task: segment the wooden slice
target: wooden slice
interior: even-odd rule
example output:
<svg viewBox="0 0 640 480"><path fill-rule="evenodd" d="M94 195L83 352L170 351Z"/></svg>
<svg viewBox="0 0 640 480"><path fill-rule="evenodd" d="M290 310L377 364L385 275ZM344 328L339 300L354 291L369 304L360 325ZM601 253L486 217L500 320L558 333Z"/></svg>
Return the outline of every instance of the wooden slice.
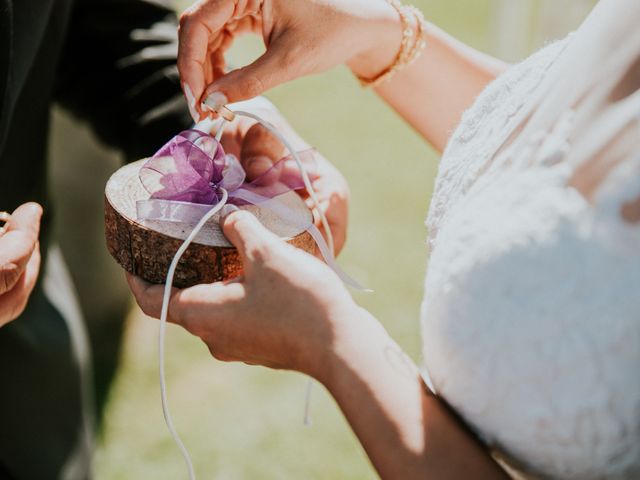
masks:
<svg viewBox="0 0 640 480"><path fill-rule="evenodd" d="M170 263L181 244L193 229L193 225L158 221L137 221L136 202L150 197L139 180L139 170L146 160L142 160L123 167L114 173L107 183L105 191L105 231L107 247L110 253L125 270L153 283L164 283ZM219 225L219 215L215 215L204 227L182 257L178 265L173 285L180 288L230 279L242 274L242 265L237 251L224 236ZM271 210L252 205L240 207L254 214L264 226L291 244L312 253L316 247L309 233L284 221ZM278 197L290 210L300 216L301 224L309 224L313 216L303 201L294 191Z"/></svg>

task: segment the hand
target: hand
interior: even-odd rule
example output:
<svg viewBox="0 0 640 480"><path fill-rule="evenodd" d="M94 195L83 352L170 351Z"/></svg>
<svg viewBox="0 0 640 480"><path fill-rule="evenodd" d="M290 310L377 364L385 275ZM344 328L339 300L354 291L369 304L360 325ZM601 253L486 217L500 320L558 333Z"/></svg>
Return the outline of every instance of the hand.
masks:
<svg viewBox="0 0 640 480"><path fill-rule="evenodd" d="M235 120L225 127L222 142L225 151L238 157L246 171L249 180L253 180L265 172L276 162L288 154L283 144L266 129L249 118L237 116ZM349 206L349 190L347 182L342 175L325 157L316 152L315 157L316 169L309 172L314 190L320 203L319 208L327 218L334 240L335 255L339 254L346 242ZM243 103L237 107L255 114L275 125L292 144L295 150L306 150L311 148L294 130L271 102L261 97ZM313 208L314 204L303 189L297 192L306 199L309 208ZM324 233L317 214L314 219L316 226Z"/></svg>
<svg viewBox="0 0 640 480"><path fill-rule="evenodd" d="M223 224L224 233L238 250L244 265L244 277L231 282L200 285L183 290L174 289L169 306L169 321L181 325L206 343L215 358L225 361L238 361L275 368L295 370L323 379L328 373L322 369L331 363L328 359L339 338L346 338L351 327L360 328L364 324L358 320L362 313L334 272L316 258L287 244L262 226L253 215L245 211L237 211L227 216ZM158 318L160 314L164 287L150 284L128 273L127 279L140 307L147 315Z"/></svg>
<svg viewBox="0 0 640 480"><path fill-rule="evenodd" d="M40 255L38 239L40 220L43 211L37 203L27 203L14 211L7 225L7 231L0 236L0 327L17 318L23 311L37 280L40 264Z"/></svg>
<svg viewBox="0 0 640 480"><path fill-rule="evenodd" d="M485 451L451 413L450 408L428 393L420 378L419 371L374 318L356 305L335 274L319 260L287 244L267 230L248 211L238 211L226 217L223 224L225 234L238 250L244 265L244 277L231 282L200 285L183 290L173 290L169 305L169 321L180 325L203 340L214 357L223 361L241 361L249 364L299 371L320 381L335 398L382 479L465 478L501 479L506 477ZM156 318L160 315L164 287L150 284L127 273L127 278L138 303L146 314Z"/></svg>
<svg viewBox="0 0 640 480"><path fill-rule="evenodd" d="M399 16L393 7L383 0L201 0L188 9L181 17L179 39L178 67L185 90L201 101L214 91L223 94L229 103L254 97L275 86L298 77L324 71L346 62L360 76L372 77L392 64L399 50L402 36ZM264 55L250 65L225 75L224 55L238 35L244 33L262 34L267 49ZM197 108L204 115L198 101Z"/></svg>

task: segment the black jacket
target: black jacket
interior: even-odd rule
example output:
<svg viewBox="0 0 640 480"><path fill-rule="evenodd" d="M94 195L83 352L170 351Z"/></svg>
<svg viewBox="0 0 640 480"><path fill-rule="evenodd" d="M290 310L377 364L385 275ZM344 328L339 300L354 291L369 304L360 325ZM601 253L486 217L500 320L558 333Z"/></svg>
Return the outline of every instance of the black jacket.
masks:
<svg viewBox="0 0 640 480"><path fill-rule="evenodd" d="M10 210L31 199L45 206L41 239L44 254L51 208L47 200L46 160L49 113L52 102L57 101L93 126L96 134L105 142L124 151L129 160L150 155L169 138L191 122L181 95L175 61L177 51L175 14L166 0L0 0L0 210ZM80 368L74 356L66 322L45 296L38 284L22 317L0 330L0 479L57 479L78 442L82 421ZM86 466L88 459L84 454L79 463ZM90 474L83 470L77 478L85 478Z"/></svg>
<svg viewBox="0 0 640 480"><path fill-rule="evenodd" d="M0 210L11 210L26 201L33 200L43 203L47 212L46 177L46 152L49 109L54 100L92 125L96 134L106 143L123 150L129 160L148 156L172 135L191 122L181 94L175 61L177 52L176 18L170 0L0 0Z"/></svg>

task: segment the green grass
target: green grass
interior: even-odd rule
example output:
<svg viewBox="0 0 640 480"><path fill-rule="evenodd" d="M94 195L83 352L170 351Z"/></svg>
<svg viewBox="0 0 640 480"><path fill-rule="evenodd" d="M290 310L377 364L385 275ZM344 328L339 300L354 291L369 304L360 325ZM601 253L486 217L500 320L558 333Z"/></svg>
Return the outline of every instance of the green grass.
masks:
<svg viewBox="0 0 640 480"><path fill-rule="evenodd" d="M362 90L344 68L323 75L300 80L276 89L268 95L303 135L341 169L350 182L352 193L352 218L349 241L340 261L346 270L376 292L369 295L356 294L357 300L374 314L414 359L420 362L419 310L426 259L424 221L437 167L438 156L371 92ZM312 406L314 424L310 429L301 425L305 380L301 375L215 362L202 343L179 329L169 327L167 345L169 395L175 422L193 456L200 479L375 479L375 473L332 399L320 386L315 389ZM156 352L157 322L142 317L135 309L129 318L122 366L112 393L96 463L96 478L104 480L187 478L184 465L165 428L160 406ZM489 0L436 0L416 2L429 18L462 39L482 49L488 47ZM233 55L236 65L247 61L259 52L255 42L245 40Z"/></svg>

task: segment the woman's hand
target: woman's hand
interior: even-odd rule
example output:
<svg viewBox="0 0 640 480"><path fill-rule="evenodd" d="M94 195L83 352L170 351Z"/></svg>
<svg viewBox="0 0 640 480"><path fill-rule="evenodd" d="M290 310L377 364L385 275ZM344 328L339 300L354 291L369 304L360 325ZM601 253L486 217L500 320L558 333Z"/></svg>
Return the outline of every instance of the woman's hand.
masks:
<svg viewBox="0 0 640 480"><path fill-rule="evenodd" d="M298 77L324 71L346 62L361 76L372 77L392 64L399 50L402 34L398 13L384 0L201 0L184 12L180 24L178 66L185 91L203 101L210 93L219 92L227 98L225 102L233 102L254 97L275 86ZM267 47L266 53L251 65L224 75L225 65L224 55L238 35L244 33L261 34Z"/></svg>
<svg viewBox="0 0 640 480"><path fill-rule="evenodd" d="M179 36L178 67L186 97L193 104L192 115L203 117L210 114L210 110L204 111L201 102L206 102L211 107L254 97L278 85L299 77L321 72L344 63L359 77L374 78L394 64L401 49L403 26L397 11L386 0L200 0L182 15ZM504 63L474 50L454 39L433 25L427 25L425 51L415 62L395 75L392 80L377 87L375 91L433 146L442 151L459 122L463 112L469 108L484 88L507 67ZM267 51L252 64L226 74L224 56L238 34L248 32L261 34Z"/></svg>
<svg viewBox="0 0 640 480"><path fill-rule="evenodd" d="M236 281L195 286L184 290L174 290L169 306L169 321L181 325L206 343L214 357L226 361L239 361L276 368L300 371L322 380L330 374L325 370L337 338L346 337L349 328L357 327L362 313L333 271L316 258L287 244L262 226L253 215L245 211L235 211L224 220L224 233L238 250L244 265L244 276ZM158 318L160 314L164 287L147 283L136 277L128 275L128 281L139 305L147 315Z"/></svg>
<svg viewBox="0 0 640 480"><path fill-rule="evenodd" d="M247 211L238 211L226 216L223 226L225 234L238 250L244 265L245 276L230 282L196 286L183 290L174 289L169 305L169 320L182 326L205 342L214 357L224 361L236 361L302 372L316 378L331 392L359 438L382 479L466 478L483 479L506 479L484 450L451 415L448 409L424 387L417 368L372 316L356 305L335 274L319 260L287 244L267 230ZM160 316L164 287L150 284L128 274L127 278L138 303L146 314L156 318Z"/></svg>
<svg viewBox="0 0 640 480"><path fill-rule="evenodd" d="M40 255L38 239L42 209L38 204L28 203L15 210L6 226L7 230L4 234L0 234L0 327L17 318L23 311L37 280L40 264Z"/></svg>
<svg viewBox="0 0 640 480"><path fill-rule="evenodd" d="M284 145L264 127L249 118L236 116L236 119L225 127L222 142L225 151L236 156L244 167L249 180L253 180L265 172L276 162L288 154ZM319 202L319 208L327 219L334 239L335 255L339 254L346 242L350 196L348 184L340 172L321 154L314 151L314 169L308 172ZM308 150L310 146L295 131L272 103L265 98L260 97L232 107L251 112L273 124L283 134L296 150ZM306 199L309 208L314 208L313 203L304 190L297 191ZM315 216L314 222L324 234L319 217Z"/></svg>

